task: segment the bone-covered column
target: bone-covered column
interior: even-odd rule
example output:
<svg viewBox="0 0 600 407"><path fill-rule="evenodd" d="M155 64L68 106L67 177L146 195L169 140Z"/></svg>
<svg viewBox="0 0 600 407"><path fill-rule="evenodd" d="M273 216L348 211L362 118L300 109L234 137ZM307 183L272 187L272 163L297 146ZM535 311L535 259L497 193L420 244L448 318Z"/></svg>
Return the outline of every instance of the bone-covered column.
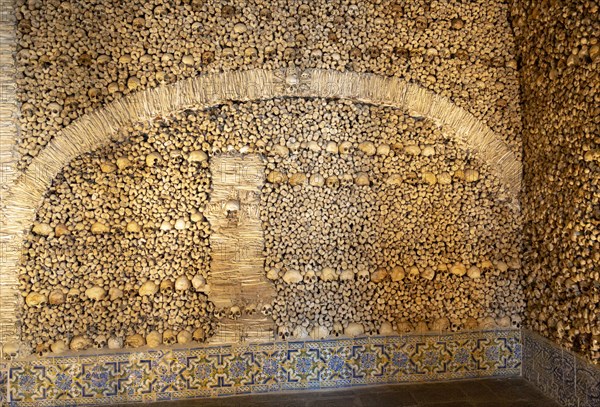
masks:
<svg viewBox="0 0 600 407"><path fill-rule="evenodd" d="M18 299L17 286L17 274L15 269L19 254L19 240L20 230L8 226L9 215L6 208L6 199L9 188L13 185L18 173L16 166L18 159L16 151L16 140L19 135L18 128L18 114L19 108L16 96L16 72L14 56L16 48L14 0L0 0L0 203L0 268L0 358L16 351L18 347L17 318Z"/></svg>
<svg viewBox="0 0 600 407"><path fill-rule="evenodd" d="M234 343L244 341L256 342L272 340L274 323L271 317L266 317L259 312L263 304L270 304L274 296L274 286L265 278L263 249L264 245L263 234L259 208L261 188L264 182L264 163L260 155L222 154L211 158L211 167L212 187L210 203L204 213L211 225L211 234L210 239L212 258L208 282L210 287L209 298L223 317L218 331L210 341L214 343Z"/></svg>

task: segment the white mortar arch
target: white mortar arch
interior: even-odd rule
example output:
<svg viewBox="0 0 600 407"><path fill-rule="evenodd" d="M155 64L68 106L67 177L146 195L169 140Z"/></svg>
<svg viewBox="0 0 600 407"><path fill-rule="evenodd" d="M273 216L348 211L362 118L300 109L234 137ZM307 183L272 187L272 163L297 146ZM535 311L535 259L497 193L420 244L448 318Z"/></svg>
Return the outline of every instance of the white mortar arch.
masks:
<svg viewBox="0 0 600 407"><path fill-rule="evenodd" d="M4 216L3 233L9 235L12 243L6 253L0 274L2 281L15 281L14 294L18 299L16 279L22 241L35 218L36 211L46 191L59 171L77 156L96 149L112 140L119 130L127 126L193 107L207 108L229 101L248 101L281 97L315 97L343 99L404 109L413 115L429 119L449 130L456 140L474 150L481 160L485 162L504 187L516 210L518 209L518 196L521 186L521 163L505 142L473 115L444 98L418 86L399 79L369 74L348 73L316 69L301 71L293 69L274 71L258 69L206 75L193 78L126 96L80 118L63 129L33 160L29 167L14 182L2 211ZM5 339L19 341L13 321L0 320L0 328L5 330ZM14 301L15 308L22 306L19 301Z"/></svg>

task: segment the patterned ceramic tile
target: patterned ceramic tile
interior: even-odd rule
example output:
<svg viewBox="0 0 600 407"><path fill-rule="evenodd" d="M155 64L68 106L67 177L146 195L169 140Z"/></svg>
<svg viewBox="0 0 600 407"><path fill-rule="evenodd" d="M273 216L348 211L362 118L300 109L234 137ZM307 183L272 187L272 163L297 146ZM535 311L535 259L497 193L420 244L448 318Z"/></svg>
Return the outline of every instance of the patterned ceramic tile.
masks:
<svg viewBox="0 0 600 407"><path fill-rule="evenodd" d="M389 381L389 367L390 357L388 353L388 347L382 343L373 343L371 344L359 345L359 344L352 346L348 366L351 370L351 375L352 383L383 383Z"/></svg>
<svg viewBox="0 0 600 407"><path fill-rule="evenodd" d="M600 406L600 368L592 365L578 358L576 361L576 396L579 403L579 407L595 407Z"/></svg>
<svg viewBox="0 0 600 407"><path fill-rule="evenodd" d="M417 367L411 357L415 354L415 343L411 340L404 340L402 341L391 341L386 347L386 353L389 358L389 363L387 367L387 376L390 382L405 382L410 380L410 378L415 376Z"/></svg>
<svg viewBox="0 0 600 407"><path fill-rule="evenodd" d="M426 336L415 344L415 352L411 358L416 368L415 373L422 376L423 380L433 380L438 375L445 375L448 371L448 365L451 360L451 355L447 348L447 342L433 336Z"/></svg>
<svg viewBox="0 0 600 407"><path fill-rule="evenodd" d="M559 387L558 395L558 399L561 404L567 407L575 407L578 405L576 391L576 358L572 353L564 351L562 355L562 365L563 373L562 382Z"/></svg>
<svg viewBox="0 0 600 407"><path fill-rule="evenodd" d="M553 398L562 405L569 407L583 407L600 406L600 368L589 363L573 353L530 331L523 329L523 376L549 397Z"/></svg>
<svg viewBox="0 0 600 407"><path fill-rule="evenodd" d="M205 346L188 349L156 350L70 357L52 357L11 362L0 366L0 389L8 387L9 393L1 396L13 406L93 404L129 402L145 402L291 390L359 386L375 384L456 379L480 376L519 375L521 354L520 332L512 330L505 331L453 334L445 335L431 334L396 337L366 337L317 341L302 341L230 346Z"/></svg>
<svg viewBox="0 0 600 407"><path fill-rule="evenodd" d="M7 404L8 400L7 390L8 376L8 364L1 362L0 363L0 405L4 405Z"/></svg>

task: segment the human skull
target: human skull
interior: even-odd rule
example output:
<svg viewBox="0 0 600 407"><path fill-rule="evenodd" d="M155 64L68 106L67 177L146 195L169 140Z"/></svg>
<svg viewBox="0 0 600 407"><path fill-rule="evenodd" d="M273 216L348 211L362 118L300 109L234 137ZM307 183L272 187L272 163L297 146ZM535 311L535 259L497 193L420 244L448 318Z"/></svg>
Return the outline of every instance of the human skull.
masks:
<svg viewBox="0 0 600 407"><path fill-rule="evenodd" d="M333 281L337 280L337 274L335 270L333 268L329 267L324 267L321 272L321 280L326 281Z"/></svg>
<svg viewBox="0 0 600 407"><path fill-rule="evenodd" d="M488 316L479 320L479 327L482 329L492 329L497 327L496 322L494 318L490 316Z"/></svg>
<svg viewBox="0 0 600 407"><path fill-rule="evenodd" d="M25 301L28 306L34 308L41 308L47 301L47 295L35 292L31 293L27 296Z"/></svg>
<svg viewBox="0 0 600 407"><path fill-rule="evenodd" d="M290 330L285 326L280 326L278 329L278 335L281 340L286 341L290 336Z"/></svg>
<svg viewBox="0 0 600 407"><path fill-rule="evenodd" d="M496 322L497 326L503 328L507 328L511 326L512 324L512 322L510 316L506 315L503 316L498 318L497 317Z"/></svg>
<svg viewBox="0 0 600 407"><path fill-rule="evenodd" d="M240 318L241 316L241 310L238 306L234 306L230 308L229 313L229 318L233 320L236 320Z"/></svg>
<svg viewBox="0 0 600 407"><path fill-rule="evenodd" d="M48 104L47 109L50 114L54 116L58 116L60 113L62 109L62 107L57 103L53 102L53 103Z"/></svg>
<svg viewBox="0 0 600 407"><path fill-rule="evenodd" d="M63 353L68 350L68 347L64 340L60 340L53 342L50 346L50 348L51 352L55 354L59 354Z"/></svg>
<svg viewBox="0 0 600 407"><path fill-rule="evenodd" d="M329 330L325 327L320 325L316 325L311 331L310 334L311 338L316 340L321 339L325 339L329 334Z"/></svg>
<svg viewBox="0 0 600 407"><path fill-rule="evenodd" d="M192 335L192 339L197 342L204 342L206 338L206 336L205 332L203 328L199 328L195 330Z"/></svg>
<svg viewBox="0 0 600 407"><path fill-rule="evenodd" d="M264 304L262 307L261 311L263 315L267 316L271 316L273 311L272 305L270 304Z"/></svg>
<svg viewBox="0 0 600 407"><path fill-rule="evenodd" d="M350 281L354 280L354 272L351 270L348 269L343 271L342 272L340 275L340 280L343 281Z"/></svg>
<svg viewBox="0 0 600 407"><path fill-rule="evenodd" d="M108 339L108 348L111 349L121 349L123 346L123 339L119 337L112 337Z"/></svg>
<svg viewBox="0 0 600 407"><path fill-rule="evenodd" d="M166 295L169 296L173 294L174 288L174 283L171 279L166 279L161 282L160 287L160 291Z"/></svg>
<svg viewBox="0 0 600 407"><path fill-rule="evenodd" d="M344 331L344 329L343 325L339 322L336 322L333 324L333 328L332 332L335 337L338 337L342 335Z"/></svg>
<svg viewBox="0 0 600 407"><path fill-rule="evenodd" d="M391 323L387 321L384 321L381 325L379 331L379 335L383 335L385 336L394 334L393 328Z"/></svg>
<svg viewBox="0 0 600 407"><path fill-rule="evenodd" d="M70 349L75 350L77 351L86 349L91 345L91 341L87 338L83 336L79 335L72 338L70 344Z"/></svg>
<svg viewBox="0 0 600 407"><path fill-rule="evenodd" d="M516 314L511 317L513 327L518 328L520 328L522 323L522 318L520 315Z"/></svg>
<svg viewBox="0 0 600 407"><path fill-rule="evenodd" d="M402 320L398 320L400 321L396 321L396 331L400 334L407 333L413 331L413 327L411 323L408 321Z"/></svg>
<svg viewBox="0 0 600 407"><path fill-rule="evenodd" d="M312 288L317 281L317 278L315 273L312 269L308 269L305 274L303 280L307 288Z"/></svg>
<svg viewBox="0 0 600 407"><path fill-rule="evenodd" d="M219 320L223 319L227 314L227 311L224 309L220 309L216 311L214 315Z"/></svg>
<svg viewBox="0 0 600 407"><path fill-rule="evenodd" d="M192 333L191 333L187 330L181 330L177 335L177 342L180 344L185 344L191 342L193 337Z"/></svg>
<svg viewBox="0 0 600 407"><path fill-rule="evenodd" d="M145 339L142 335L138 334L135 334L128 336L125 341L125 344L129 347L134 348L138 348L143 346L147 344L146 343Z"/></svg>
<svg viewBox="0 0 600 407"><path fill-rule="evenodd" d="M404 278L405 274L404 268L400 266L395 266L392 270L390 274L393 282L397 282L402 280Z"/></svg>
<svg viewBox="0 0 600 407"><path fill-rule="evenodd" d="M163 343L167 345L171 345L175 343L177 341L177 337L173 330L168 329L163 332Z"/></svg>
<svg viewBox="0 0 600 407"><path fill-rule="evenodd" d="M27 115L27 116L31 116L34 112L35 111L35 107L30 103L23 103L21 106L21 113Z"/></svg>
<svg viewBox="0 0 600 407"><path fill-rule="evenodd" d="M162 335L157 331L150 331L146 336L146 345L150 347L157 347L161 345L162 341Z"/></svg>
<svg viewBox="0 0 600 407"><path fill-rule="evenodd" d="M34 353L41 357L48 353L50 349L48 343L39 343L41 344L37 344L34 350Z"/></svg>
<svg viewBox="0 0 600 407"><path fill-rule="evenodd" d="M193 286L196 291L202 291L204 290L206 286L206 282L205 278L202 275L198 274L192 278L192 284Z"/></svg>
<svg viewBox="0 0 600 407"><path fill-rule="evenodd" d="M302 282L303 277L302 276L297 270L288 270L286 272L282 278L288 284L296 284Z"/></svg>
<svg viewBox="0 0 600 407"><path fill-rule="evenodd" d="M329 188L337 189L340 185L340 182L338 177L334 175L326 178L325 183Z"/></svg>
<svg viewBox="0 0 600 407"><path fill-rule="evenodd" d="M413 282L418 280L419 276L420 276L420 272L418 268L419 267L414 266L410 268L408 274L408 279Z"/></svg>
<svg viewBox="0 0 600 407"><path fill-rule="evenodd" d="M369 282L370 280L370 276L368 271L366 268L362 268L364 269L359 270L357 274L357 281L361 284L365 284Z"/></svg>
<svg viewBox="0 0 600 407"><path fill-rule="evenodd" d="M378 268L378 269L374 271L371 275L371 280L376 283L382 282L387 276L388 274L387 270L383 268Z"/></svg>
<svg viewBox="0 0 600 407"><path fill-rule="evenodd" d="M293 336L298 339L304 339L308 337L309 335L308 331L307 331L306 327L300 325L296 327L293 332Z"/></svg>
<svg viewBox="0 0 600 407"><path fill-rule="evenodd" d="M452 332L456 332L460 330L461 328L461 321L457 319L452 319L450 322L450 329Z"/></svg>
<svg viewBox="0 0 600 407"><path fill-rule="evenodd" d="M184 275L177 278L175 282L175 289L179 291L183 291L188 290L191 286L191 284L188 278Z"/></svg>
<svg viewBox="0 0 600 407"><path fill-rule="evenodd" d="M474 330L479 328L479 322L474 318L470 317L465 321L464 328L467 330Z"/></svg>
<svg viewBox="0 0 600 407"><path fill-rule="evenodd" d="M359 336L365 333L364 325L360 323L352 322L344 329L344 335L350 337L354 337Z"/></svg>
<svg viewBox="0 0 600 407"><path fill-rule="evenodd" d="M251 316L255 314L257 310L257 306L255 303L251 303L251 304L246 305L244 312L247 314L245 315Z"/></svg>
<svg viewBox="0 0 600 407"><path fill-rule="evenodd" d="M416 324L415 328L415 332L420 333L424 333L429 331L429 327L426 321L420 321Z"/></svg>
<svg viewBox="0 0 600 407"><path fill-rule="evenodd" d="M365 332L368 335L377 335L378 331L378 329L373 321L367 321L363 323Z"/></svg>
<svg viewBox="0 0 600 407"><path fill-rule="evenodd" d="M20 345L18 342L7 342L2 348L2 350L5 357L13 358L14 357L19 353Z"/></svg>
<svg viewBox="0 0 600 407"><path fill-rule="evenodd" d="M107 346L108 339L103 335L99 335L95 337L93 341L94 345L93 346L98 349L101 349Z"/></svg>
<svg viewBox="0 0 600 407"><path fill-rule="evenodd" d="M431 327L431 331L443 332L448 330L450 326L450 322L448 318L444 317L434 320Z"/></svg>

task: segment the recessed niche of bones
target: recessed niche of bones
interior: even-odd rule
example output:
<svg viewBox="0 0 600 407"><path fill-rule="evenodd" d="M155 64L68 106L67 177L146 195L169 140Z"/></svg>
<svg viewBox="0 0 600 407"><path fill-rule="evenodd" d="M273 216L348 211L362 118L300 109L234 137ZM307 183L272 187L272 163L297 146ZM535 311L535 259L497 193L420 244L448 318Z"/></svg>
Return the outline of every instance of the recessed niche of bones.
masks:
<svg viewBox="0 0 600 407"><path fill-rule="evenodd" d="M270 320L273 334L282 339L435 330L457 330L519 325L524 304L518 271L520 217L508 201L502 186L468 146L460 144L450 131L396 109L349 102L319 99L280 99L255 102L231 103L206 110L191 109L130 128L121 140L75 159L58 175L45 196L23 248L20 282L23 297L22 338L35 351L76 349L202 342L215 337L233 321ZM212 301L211 289L219 284L212 272L215 257L224 251L214 246L214 226L208 219L215 210L222 210L223 231L235 235L249 213L256 218L263 235L260 251L250 245L248 251L259 255L261 274L271 290L271 297L231 296L226 304ZM262 178L254 191L227 190L223 199L213 200L216 183L214 161L226 156L261 159ZM248 327L239 327L234 340L252 340ZM247 240L239 238L240 247L247 247Z"/></svg>

